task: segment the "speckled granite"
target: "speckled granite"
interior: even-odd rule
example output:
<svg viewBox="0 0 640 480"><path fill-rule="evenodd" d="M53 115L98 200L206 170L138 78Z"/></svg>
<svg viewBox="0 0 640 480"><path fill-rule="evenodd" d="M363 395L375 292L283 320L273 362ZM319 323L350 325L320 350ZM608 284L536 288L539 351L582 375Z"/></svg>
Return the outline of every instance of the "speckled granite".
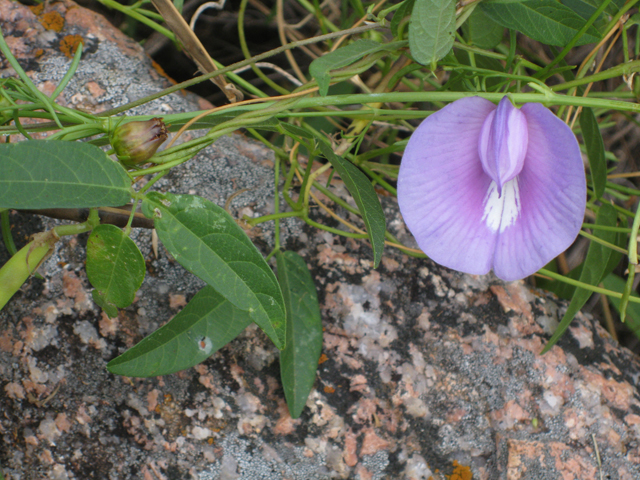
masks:
<svg viewBox="0 0 640 480"><path fill-rule="evenodd" d="M567 334L546 356L538 354L566 305L519 282L505 284L494 278L462 275L387 250L380 269L372 270L369 246L309 229L291 220L285 230L287 245L304 255L317 283L325 330L323 355L316 386L299 421L289 418L279 380L277 353L258 329L250 326L238 339L196 368L161 378L129 379L107 374L105 363L168 320L202 285L161 250L157 260L151 252L149 231L138 231L135 236L147 260L147 277L135 304L110 321L92 302L83 266L86 235L65 239L41 270L45 280L32 279L0 315L0 462L8 479L168 479L423 479L640 479L640 362L590 319L580 314ZM90 47L62 100L97 112L161 88L167 82L153 70L141 50L97 16L68 2L50 4L66 20L61 31L45 30L39 17L18 3L0 0L0 24L13 49L44 91L54 86L71 62L59 49L60 40L73 33L88 38ZM233 192L247 188L230 205L235 215L269 212L271 199L272 153L240 136L224 138L159 186L178 193L198 193L222 205ZM200 108L196 100L175 94L148 107L145 112L156 114ZM13 214L16 241L24 245L28 233L54 225L54 221ZM385 198L385 209L395 234L408 238L393 202ZM272 241L268 226L248 232L265 250ZM6 261L7 253L0 245L0 262ZM1 75L12 74L3 60Z"/></svg>

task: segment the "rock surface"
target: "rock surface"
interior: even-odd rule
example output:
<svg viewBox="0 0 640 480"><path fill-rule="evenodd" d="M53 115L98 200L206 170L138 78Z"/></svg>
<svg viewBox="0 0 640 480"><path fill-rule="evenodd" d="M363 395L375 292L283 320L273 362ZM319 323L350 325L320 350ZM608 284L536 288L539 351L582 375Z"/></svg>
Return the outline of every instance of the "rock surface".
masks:
<svg viewBox="0 0 640 480"><path fill-rule="evenodd" d="M86 235L65 239L41 270L44 280L33 278L0 314L0 464L8 480L59 479L377 479L636 479L640 478L640 363L587 316L579 315L561 342L543 357L539 353L566 305L519 282L506 284L494 278L462 275L387 249L380 269L373 270L368 245L336 237L289 222L286 229L287 246L304 255L316 281L325 327L323 354L316 384L300 420L291 420L283 399L277 352L258 329L250 326L238 339L197 367L162 378L134 379L112 376L104 364L167 321L203 285L174 262L161 247L158 259L151 251L149 231L138 231L135 236L147 262L147 277L135 303L111 321L93 304L83 266ZM167 86L140 49L98 16L65 0L36 13L19 3L0 0L0 25L12 50L43 92L52 92L70 64L64 41L69 35L82 35L87 47L77 73L61 97L61 103L96 111L118 106ZM223 205L233 193L247 188L230 203L235 215L271 213L273 156L268 150L237 135L223 139L175 172L157 188L178 193L196 193ZM157 115L207 107L196 99L174 93L137 111ZM56 221L11 214L17 243L24 244L29 233L51 227ZM384 204L392 231L408 238L393 202ZM268 228L249 232L266 251L273 236ZM2 76L13 75L2 58ZM7 260L7 251L0 245L0 263Z"/></svg>

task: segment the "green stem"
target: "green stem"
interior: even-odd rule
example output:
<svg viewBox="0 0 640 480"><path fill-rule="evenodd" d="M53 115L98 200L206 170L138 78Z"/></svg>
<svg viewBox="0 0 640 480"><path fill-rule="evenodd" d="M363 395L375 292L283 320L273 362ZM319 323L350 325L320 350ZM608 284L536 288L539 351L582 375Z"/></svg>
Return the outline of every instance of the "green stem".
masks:
<svg viewBox="0 0 640 480"><path fill-rule="evenodd" d="M241 49L246 59L250 60L251 56L246 41L244 29L244 17L248 0L241 0L238 16L238 22L237 20L239 38ZM265 83L278 92L285 95L290 92L281 87L270 79L252 62L251 67L255 74L265 82Z"/></svg>
<svg viewBox="0 0 640 480"><path fill-rule="evenodd" d="M175 85L155 94L148 96L114 109L100 113L99 116L111 116L126 111L177 91L188 88L192 86L220 75L226 74L251 64L255 63L297 47L320 42L345 35L354 35L374 29L381 28L378 24L373 24L318 36L296 42L292 42L285 45L259 55L254 56L250 59L241 61L231 65L184 82Z"/></svg>
<svg viewBox="0 0 640 480"><path fill-rule="evenodd" d="M283 212L266 215L256 218L247 218L249 217L242 218L245 222L253 227L261 223L264 223L270 221L277 221L282 218L297 217L304 217L305 213L302 211L293 211L289 212Z"/></svg>

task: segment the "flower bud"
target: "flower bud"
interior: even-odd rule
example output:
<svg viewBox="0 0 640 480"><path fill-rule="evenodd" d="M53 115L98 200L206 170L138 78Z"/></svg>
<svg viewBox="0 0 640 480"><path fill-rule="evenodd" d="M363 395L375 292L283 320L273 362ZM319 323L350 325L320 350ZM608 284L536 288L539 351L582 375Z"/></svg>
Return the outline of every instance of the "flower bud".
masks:
<svg viewBox="0 0 640 480"><path fill-rule="evenodd" d="M161 118L154 118L147 121L134 121L123 124L117 127L110 135L110 141L119 160L125 165L135 165L145 162L153 156L160 145L166 140L168 135L166 127Z"/></svg>

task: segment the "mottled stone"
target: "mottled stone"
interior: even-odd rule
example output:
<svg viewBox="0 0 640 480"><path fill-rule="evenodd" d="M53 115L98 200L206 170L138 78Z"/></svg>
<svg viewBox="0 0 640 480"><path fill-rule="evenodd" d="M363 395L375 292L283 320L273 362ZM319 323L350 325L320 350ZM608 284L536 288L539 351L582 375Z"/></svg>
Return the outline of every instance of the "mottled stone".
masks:
<svg viewBox="0 0 640 480"><path fill-rule="evenodd" d="M203 285L160 250L156 259L148 230L134 233L147 263L147 277L133 305L109 320L92 302L83 262L86 235L64 239L41 270L44 280L32 278L0 314L0 463L8 479L33 480L45 478L108 479L361 479L508 479L640 479L640 363L632 353L620 347L590 318L580 313L563 339L543 357L539 354L566 305L519 282L506 284L490 276L465 276L387 249L380 269L373 270L369 245L317 231L290 220L283 225L286 245L304 255L316 281L325 329L323 354L316 385L299 420L289 418L279 380L278 352L254 325L201 365L166 377L133 379L110 375L105 363L166 322ZM67 35L82 35L87 47L77 72L59 101L99 113L168 86L139 48L99 16L68 1L49 4L39 13L13 1L0 0L0 24L12 49L42 91L51 92L69 67L70 59L57 47ZM222 139L158 184L159 190L202 195L221 205L237 191L229 207L234 215L272 213L272 152L236 134ZM135 111L154 115L195 110L207 105L194 97L173 93ZM17 243L24 244L29 234L59 222L11 213ZM411 242L391 199L383 199L392 233ZM265 253L274 240L269 224L248 232ZM46 24L60 29L46 29L40 15L55 10L65 22ZM1 75L13 74L3 58ZM334 180L334 190L344 195L344 186ZM1 246L0 263L8 254ZM318 221L332 222L318 213Z"/></svg>

